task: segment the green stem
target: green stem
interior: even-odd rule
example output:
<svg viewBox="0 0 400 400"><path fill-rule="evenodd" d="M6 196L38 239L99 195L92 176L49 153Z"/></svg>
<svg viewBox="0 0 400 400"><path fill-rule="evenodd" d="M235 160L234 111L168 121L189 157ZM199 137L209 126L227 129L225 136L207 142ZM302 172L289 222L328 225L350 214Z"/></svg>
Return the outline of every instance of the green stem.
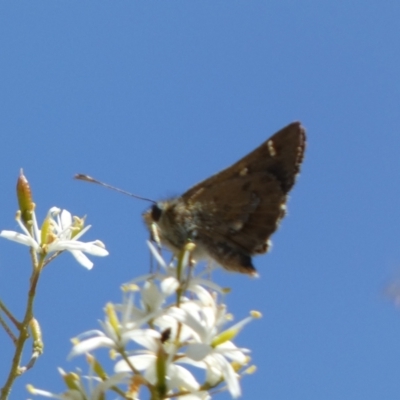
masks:
<svg viewBox="0 0 400 400"><path fill-rule="evenodd" d="M46 267L48 264L61 254L64 252L62 251L58 251L56 252L46 259L46 260L43 264L42 268Z"/></svg>
<svg viewBox="0 0 400 400"><path fill-rule="evenodd" d="M20 324L8 309L4 303L0 300L0 311L1 309L10 320L17 328L20 328Z"/></svg>
<svg viewBox="0 0 400 400"><path fill-rule="evenodd" d="M41 268L34 268L30 281L31 283L28 295L26 310L25 315L19 329L19 335L16 342L16 347L10 371L5 384L0 392L0 400L7 400L14 382L26 369L20 367L21 360L24 346L26 341L29 337L29 324L33 316L33 307L36 291L37 284L40 276Z"/></svg>
<svg viewBox="0 0 400 400"><path fill-rule="evenodd" d="M125 350L120 350L119 353L125 361L129 367L136 375L140 375L141 377L140 371L136 369L129 359L129 358L125 352Z"/></svg>
<svg viewBox="0 0 400 400"><path fill-rule="evenodd" d="M3 319L0 314L0 324L4 329L9 336L13 342L15 345L17 341L17 340L16 336L13 333L9 327L4 319Z"/></svg>

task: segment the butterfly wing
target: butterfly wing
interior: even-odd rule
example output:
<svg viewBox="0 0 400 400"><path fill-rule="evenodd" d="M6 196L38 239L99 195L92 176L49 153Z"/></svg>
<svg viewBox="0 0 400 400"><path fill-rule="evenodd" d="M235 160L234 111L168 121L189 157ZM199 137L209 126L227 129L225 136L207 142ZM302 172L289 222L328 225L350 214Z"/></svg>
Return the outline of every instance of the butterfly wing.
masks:
<svg viewBox="0 0 400 400"><path fill-rule="evenodd" d="M295 122L280 130L255 150L228 168L199 183L183 194L182 198L189 208L193 211L196 221L198 239L212 257L226 268L247 273L255 273L251 261L251 255L267 252L268 248L268 240L270 236L277 228L281 219L285 214L287 195L294 184L304 155L305 143L305 132L300 123Z"/></svg>

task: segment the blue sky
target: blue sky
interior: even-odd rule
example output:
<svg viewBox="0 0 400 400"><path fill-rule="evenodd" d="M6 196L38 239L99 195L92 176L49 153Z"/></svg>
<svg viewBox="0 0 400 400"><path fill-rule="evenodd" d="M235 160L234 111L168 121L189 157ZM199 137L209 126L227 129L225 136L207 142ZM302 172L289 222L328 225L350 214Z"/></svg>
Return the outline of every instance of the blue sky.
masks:
<svg viewBox="0 0 400 400"><path fill-rule="evenodd" d="M272 253L255 259L260 279L222 272L215 275L218 282L233 289L227 304L239 321L253 308L263 312L263 318L244 329L237 342L250 349L258 372L242 381L244 398L320 400L395 399L400 398L400 311L385 295L386 287L400 278L400 156L399 106L400 102L399 3L392 1L201 1L117 1L38 1L0 2L0 142L0 229L15 229L15 181L22 166L31 184L40 219L54 204L86 217L93 226L87 238L104 240L111 256L94 260L95 268L88 273L66 253L42 274L35 312L44 332L45 352L34 369L18 380L11 399L26 399L25 383L61 392L62 386L55 367L74 368L75 362L66 361L72 336L96 327L106 301L119 301L119 285L148 271L149 256L145 241L148 237L140 216L148 204L72 179L76 172L86 173L133 192L156 199L178 195L194 184L236 161L286 124L299 119L307 129L308 143L303 170L289 201L289 214L274 237ZM0 242L0 298L18 314L22 313L30 267L27 251L6 240ZM11 356L9 339L1 332L0 386Z"/></svg>

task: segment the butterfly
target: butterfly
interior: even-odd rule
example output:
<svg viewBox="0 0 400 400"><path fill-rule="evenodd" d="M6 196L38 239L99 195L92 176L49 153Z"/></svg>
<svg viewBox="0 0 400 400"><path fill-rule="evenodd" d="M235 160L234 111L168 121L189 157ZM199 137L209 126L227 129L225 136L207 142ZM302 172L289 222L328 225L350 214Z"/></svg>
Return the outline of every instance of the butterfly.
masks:
<svg viewBox="0 0 400 400"><path fill-rule="evenodd" d="M267 252L271 245L269 238L277 229L281 220L285 216L288 194L295 182L304 156L306 139L305 130L299 122L294 122L277 132L257 148L234 164L192 187L179 197L154 203L142 216L150 232L156 232L160 242L175 253L179 252L188 241L194 242L196 246L193 256L196 259L210 259L228 270L256 276L256 270L252 262L252 256Z"/></svg>

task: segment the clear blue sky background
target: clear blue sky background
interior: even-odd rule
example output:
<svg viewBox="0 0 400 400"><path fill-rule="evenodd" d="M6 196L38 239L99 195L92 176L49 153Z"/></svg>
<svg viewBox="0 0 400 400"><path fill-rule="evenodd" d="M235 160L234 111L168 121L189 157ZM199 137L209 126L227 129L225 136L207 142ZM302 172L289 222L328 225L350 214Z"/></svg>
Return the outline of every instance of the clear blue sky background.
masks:
<svg viewBox="0 0 400 400"><path fill-rule="evenodd" d="M60 391L63 387L55 367L73 368L76 363L65 360L70 348L69 338L97 326L105 302L120 300L119 285L148 271L149 257L141 214L148 204L72 179L75 172L87 173L136 193L157 199L177 195L246 154L277 130L294 120L301 120L308 131L308 146L302 173L289 201L289 215L273 238L273 252L254 261L262 277L257 280L235 274L219 273L216 281L233 289L227 303L238 320L247 315L249 309L259 309L264 317L244 330L237 343L250 348L259 371L242 382L245 399L302 400L388 400L400 398L400 312L385 295L386 287L400 277L400 135L399 124L400 98L400 2L391 1L182 1L1 1L0 5L0 184L0 229L16 229L14 215L17 208L14 189L19 170L22 166L32 186L40 220L54 204L87 217L93 227L87 238L104 240L111 254L108 258L94 259L95 268L88 273L66 253L42 274L35 312L45 334L45 353L34 369L18 380L12 399L26 399L25 383ZM30 267L28 253L20 246L4 240L0 241L0 296L19 316L23 308ZM2 385L11 356L9 339L0 332L0 381Z"/></svg>

